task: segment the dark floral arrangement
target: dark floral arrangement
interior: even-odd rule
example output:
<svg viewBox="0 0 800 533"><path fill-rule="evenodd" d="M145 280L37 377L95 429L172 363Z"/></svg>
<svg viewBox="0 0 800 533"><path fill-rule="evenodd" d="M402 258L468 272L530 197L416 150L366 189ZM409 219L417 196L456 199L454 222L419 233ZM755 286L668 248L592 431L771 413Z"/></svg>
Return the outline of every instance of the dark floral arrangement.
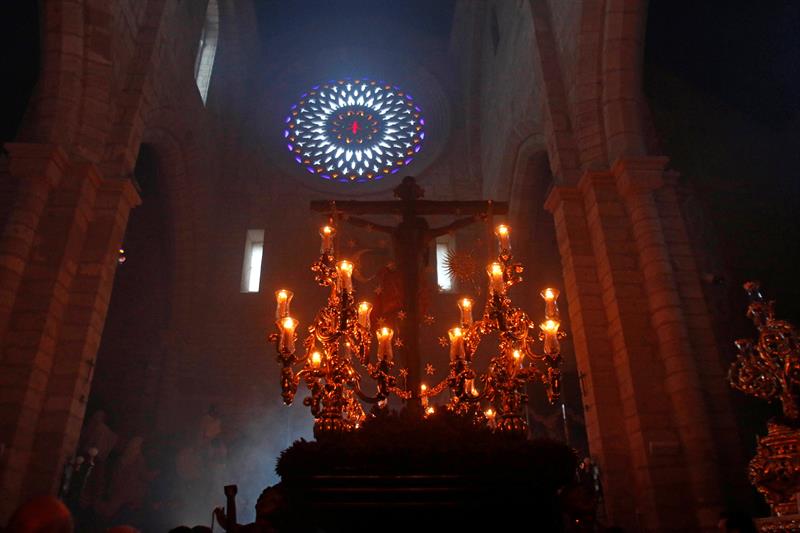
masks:
<svg viewBox="0 0 800 533"><path fill-rule="evenodd" d="M489 429L474 425L471 420L443 410L425 419L405 413L389 412L367 420L358 431L319 441L299 440L282 452L275 470L285 480L322 475L409 475L416 474L469 476L534 480L540 490L555 491L573 482L578 460L573 450L564 444L548 439L527 440L493 433Z"/></svg>

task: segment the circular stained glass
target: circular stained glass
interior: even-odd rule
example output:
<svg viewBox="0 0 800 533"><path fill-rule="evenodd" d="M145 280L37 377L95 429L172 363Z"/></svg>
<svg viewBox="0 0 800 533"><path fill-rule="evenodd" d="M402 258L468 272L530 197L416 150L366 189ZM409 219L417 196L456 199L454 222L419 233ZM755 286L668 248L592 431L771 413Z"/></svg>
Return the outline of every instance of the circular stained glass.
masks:
<svg viewBox="0 0 800 533"><path fill-rule="evenodd" d="M309 172L325 179L346 182L362 182L374 180L398 172L400 168L409 164L421 149L425 135L422 111L410 95L398 87L382 82L360 78L335 81L316 86L302 96L299 102L293 106L285 120L284 136L289 150L297 162Z"/></svg>

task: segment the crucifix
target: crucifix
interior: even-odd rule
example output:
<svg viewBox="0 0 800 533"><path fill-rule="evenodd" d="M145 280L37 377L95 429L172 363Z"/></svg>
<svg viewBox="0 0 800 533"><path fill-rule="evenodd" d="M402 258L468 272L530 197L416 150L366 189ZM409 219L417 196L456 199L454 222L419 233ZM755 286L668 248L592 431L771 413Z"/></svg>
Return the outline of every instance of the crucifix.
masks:
<svg viewBox="0 0 800 533"><path fill-rule="evenodd" d="M403 309L406 315L400 326L403 343L403 355L408 374L407 384L414 397L418 397L420 389L420 366L419 329L421 318L420 293L421 281L427 261L429 245L437 237L466 226L481 218L488 218L491 228L491 215L508 213L508 204L504 202L482 201L441 201L423 200L424 192L417 184L414 178L409 176L404 178L401 184L393 190L397 200L379 201L311 201L311 210L334 216L341 216L347 222L358 227L364 227L390 235L392 239L394 258L400 273L403 285ZM352 216L365 214L380 215L398 215L402 218L398 226L386 226ZM431 228L423 215L470 215L438 228Z"/></svg>

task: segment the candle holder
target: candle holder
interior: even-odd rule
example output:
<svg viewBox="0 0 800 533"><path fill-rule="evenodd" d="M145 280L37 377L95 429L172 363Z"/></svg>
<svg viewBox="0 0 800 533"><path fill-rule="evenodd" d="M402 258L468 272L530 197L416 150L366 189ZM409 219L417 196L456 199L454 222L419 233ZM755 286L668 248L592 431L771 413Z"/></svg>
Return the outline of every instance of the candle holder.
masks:
<svg viewBox="0 0 800 533"><path fill-rule="evenodd" d="M449 388L450 399L446 407L451 411L472 416L477 423L484 424L498 431L523 435L527 433L527 423L522 411L528 400L526 389L529 382L543 382L550 403L555 403L560 395L561 375L560 370L561 360L559 340L567 336L561 329L557 302L559 292L551 287L540 292L545 304L545 321L539 324L530 319L522 310L514 306L508 294L508 288L522 281L523 266L512 261L509 226L500 225L495 232L498 238L500 251L496 261L488 265L489 292L482 318L476 322L471 319L472 300L465 298L458 301L462 326L450 329L448 333L450 348L450 373L442 382L427 391L428 398ZM497 354L489 360L488 369L483 375L478 375L473 366L476 350L484 337L494 333L498 335ZM542 351L538 353L534 350L534 342L542 341ZM484 386L482 391L477 390L476 381ZM489 403L489 409L483 409L481 405ZM538 336L530 332L539 329Z"/></svg>
<svg viewBox="0 0 800 533"><path fill-rule="evenodd" d="M311 267L316 283L330 289L327 301L314 318L302 343L302 355L296 349L298 320L290 316L291 291L283 289L276 292L276 332L268 337L275 343L280 364L282 396L286 404L293 403L300 380L304 381L311 394L302 401L315 416L314 433L317 438L358 428L367 416L361 403L374 404L374 409L385 409L390 394L404 399L419 398L423 416L430 416L434 408L429 401L446 390L451 393L446 409L502 432L525 435L528 425L522 412L528 400L526 384L537 381L544 383L550 402L556 402L560 393L560 339L564 338L557 303L558 291L549 287L541 292L545 305L545 320L538 324L512 303L507 289L522 281L523 266L512 259L509 226L501 225L496 230L499 252L497 259L488 266L489 292L480 320L473 319L474 301L467 297L458 301L460 324L448 331L450 350L450 372L438 385L413 391L406 390L404 378L394 376L393 330L385 326L376 330L377 352L374 358L369 357L372 335L370 320L372 305L368 302L356 302L353 278L354 264L348 260L336 260L334 252L335 228L330 224L321 229L321 254ZM497 354L489 360L487 371L480 375L473 369L473 359L483 337L497 333ZM376 394L368 395L361 388L362 374L368 375L375 383ZM536 352L533 345L542 341L542 352Z"/></svg>
<svg viewBox="0 0 800 533"><path fill-rule="evenodd" d="M372 305L368 302L355 303L352 279L353 264L348 260L337 261L333 253L333 237L336 229L329 225L319 231L322 238L321 255L312 265L311 269L318 284L331 289L325 306L317 313L302 343L304 353L298 354L296 348L298 321L288 315L292 292L285 289L276 292L277 310L277 332L270 335L269 340L275 343L281 369L281 385L284 402L288 405L293 402L300 380L304 381L311 394L302 401L315 418L314 433L317 438L358 428L366 416L361 402L372 404L379 409L387 405L387 399L392 393L406 399L411 395L397 385L398 378L393 375L392 331L387 328L378 331L378 356L373 360L369 356L371 343L370 316ZM362 372L375 381L376 394L370 395L361 389ZM295 366L303 366L296 372Z"/></svg>
<svg viewBox="0 0 800 533"><path fill-rule="evenodd" d="M757 453L749 465L749 477L751 482L765 498L776 516L800 514L798 504L800 481L800 337L794 325L786 321L776 319L774 312L774 302L765 300L758 282L747 282L744 286L750 301L747 314L759 331L758 340L740 339L735 344L739 352L729 371L729 379L731 386L747 394L769 401L780 400L782 407L782 415L768 422L768 435L758 440Z"/></svg>

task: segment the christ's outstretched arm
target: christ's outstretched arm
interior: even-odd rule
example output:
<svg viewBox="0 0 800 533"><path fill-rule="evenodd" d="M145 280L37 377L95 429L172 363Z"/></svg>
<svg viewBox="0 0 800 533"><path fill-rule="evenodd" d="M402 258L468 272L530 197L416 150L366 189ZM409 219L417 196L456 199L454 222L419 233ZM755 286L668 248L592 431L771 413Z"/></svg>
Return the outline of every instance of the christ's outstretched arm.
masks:
<svg viewBox="0 0 800 533"><path fill-rule="evenodd" d="M352 225L388 234L393 234L395 230L395 227L377 224L368 220L355 217L351 217L344 214L343 220Z"/></svg>
<svg viewBox="0 0 800 533"><path fill-rule="evenodd" d="M481 219L481 215L474 215L476 216L461 218L445 226L438 228L432 228L428 231L432 239L449 233L472 224Z"/></svg>

